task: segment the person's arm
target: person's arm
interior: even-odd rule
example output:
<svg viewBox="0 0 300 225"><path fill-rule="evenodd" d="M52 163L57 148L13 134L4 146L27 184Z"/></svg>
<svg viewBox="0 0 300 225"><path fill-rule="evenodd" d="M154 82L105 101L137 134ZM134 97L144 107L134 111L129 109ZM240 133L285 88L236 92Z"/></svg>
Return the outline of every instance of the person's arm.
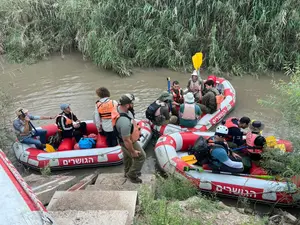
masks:
<svg viewBox="0 0 300 225"><path fill-rule="evenodd" d="M99 133L102 129L101 126L101 121L100 116L98 112L98 108L96 104L94 114L93 120L94 118L94 123L96 126Z"/></svg>
<svg viewBox="0 0 300 225"><path fill-rule="evenodd" d="M65 121L66 123L66 119L62 116L61 115L60 122L61 126L63 130L67 131L68 130L72 130L73 128L73 126L67 127L66 126Z"/></svg>
<svg viewBox="0 0 300 225"><path fill-rule="evenodd" d="M71 112L72 113L73 121L76 122L81 122L77 117L76 115Z"/></svg>
<svg viewBox="0 0 300 225"><path fill-rule="evenodd" d="M29 115L28 118L29 116L30 120L47 120L54 119L57 117L55 116L51 117L53 116L35 116Z"/></svg>
<svg viewBox="0 0 300 225"><path fill-rule="evenodd" d="M201 115L201 109L196 103L195 105L195 112L197 119L201 119L199 118Z"/></svg>

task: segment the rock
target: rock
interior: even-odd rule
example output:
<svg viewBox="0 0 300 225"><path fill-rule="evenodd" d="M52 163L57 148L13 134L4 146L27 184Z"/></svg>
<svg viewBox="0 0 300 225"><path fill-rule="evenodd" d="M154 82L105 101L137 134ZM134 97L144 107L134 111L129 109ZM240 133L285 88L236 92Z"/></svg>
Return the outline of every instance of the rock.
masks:
<svg viewBox="0 0 300 225"><path fill-rule="evenodd" d="M84 211L68 210L66 211L51 211L49 212L55 220L56 224L59 225L125 225L128 217L128 211L120 210L111 210L107 211L99 210L90 210Z"/></svg>
<svg viewBox="0 0 300 225"><path fill-rule="evenodd" d="M127 224L131 224L134 216L137 198L137 191L97 191L81 190L76 191L57 191L54 195L49 204L47 208L50 211L58 211L75 210L79 211L98 210L124 210L129 212L128 220Z"/></svg>
<svg viewBox="0 0 300 225"><path fill-rule="evenodd" d="M249 208L244 208L244 212L245 214L249 214L253 215L254 214L254 210L252 208L248 207Z"/></svg>
<svg viewBox="0 0 300 225"><path fill-rule="evenodd" d="M291 214L287 212L284 212L283 215L284 221L292 224L296 224L298 221L298 219L294 216Z"/></svg>

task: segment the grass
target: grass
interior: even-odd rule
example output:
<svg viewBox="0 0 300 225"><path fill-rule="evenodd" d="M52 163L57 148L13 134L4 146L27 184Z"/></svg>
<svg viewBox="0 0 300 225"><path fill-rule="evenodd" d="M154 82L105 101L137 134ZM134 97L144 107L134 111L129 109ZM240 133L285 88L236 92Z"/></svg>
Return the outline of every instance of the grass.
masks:
<svg viewBox="0 0 300 225"><path fill-rule="evenodd" d="M8 133L10 132L9 128L11 125L9 118L9 110L11 110L10 106L11 106L12 99L4 92L0 90L0 149L7 149L10 143L11 143L9 139Z"/></svg>
<svg viewBox="0 0 300 225"><path fill-rule="evenodd" d="M200 195L192 184L185 179L173 176L166 177L166 179L158 176L156 183L155 191L151 191L146 185L139 191L139 209L136 217L135 218L134 224L139 225L165 225L169 224L180 225L188 225L215 224L215 220L220 220L217 216L222 210L230 214L229 209L224 209L225 206ZM266 224L256 218L249 216L249 220L246 224ZM234 221L237 221L237 218L233 218Z"/></svg>
<svg viewBox="0 0 300 225"><path fill-rule="evenodd" d="M205 59L202 66L215 73L228 72L238 75L248 72L261 72L268 69L280 70L286 67L294 68L299 57L300 43L300 5L295 0L255 1L238 0L196 1L189 0L159 1L149 0L145 1L97 0L12 0L8 1L0 0L0 18L2 22L0 28L4 47L9 59L18 62L34 62L47 56L53 52L60 51L62 55L67 51L74 49L78 50L83 54L84 58L88 58L101 67L112 70L123 76L130 76L132 67L165 67L173 69L182 68L191 70L191 56L198 51L203 51Z"/></svg>

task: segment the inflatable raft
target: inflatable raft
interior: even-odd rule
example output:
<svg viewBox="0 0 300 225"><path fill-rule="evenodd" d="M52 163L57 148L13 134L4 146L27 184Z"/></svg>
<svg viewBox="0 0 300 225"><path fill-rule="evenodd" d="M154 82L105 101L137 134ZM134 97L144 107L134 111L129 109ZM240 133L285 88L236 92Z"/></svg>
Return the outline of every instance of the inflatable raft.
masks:
<svg viewBox="0 0 300 225"><path fill-rule="evenodd" d="M0 215L0 224L4 224L17 225L21 224L34 225L40 224L49 225L53 225L55 224L53 220L46 210L41 202L37 198L30 188L18 172L5 155L1 149L0 151L0 190L2 194L1 198Z"/></svg>
<svg viewBox="0 0 300 225"><path fill-rule="evenodd" d="M235 90L229 81L223 78L217 77L216 81L217 85L221 86L223 90L224 99L221 103L219 108L215 113L211 114L206 114L200 119L195 127L191 128L187 128L177 125L168 124L168 125L159 126L153 125L153 129L159 132L160 135L166 134L170 134L175 132L186 131L191 131L195 132L200 131L206 131L220 122L234 107L236 103L236 94Z"/></svg>
<svg viewBox="0 0 300 225"><path fill-rule="evenodd" d="M188 149L192 147L199 136L202 136L208 138L215 134L212 132L178 132L168 135L164 135L159 138L155 147L155 154L159 165L163 171L172 174L180 174L188 179L202 191L212 192L223 195L228 195L236 197L240 196L259 201L289 205L298 204L300 200L300 196L296 189L300 186L295 183L284 181L278 181L269 176L263 176L263 169L258 167L253 163L249 174L235 174L235 175L228 173L213 173L206 164L202 167L194 165L190 165L181 158L188 155ZM292 151L292 146L290 142L285 140L278 140L279 143L284 143L286 147L286 151Z"/></svg>
<svg viewBox="0 0 300 225"><path fill-rule="evenodd" d="M53 170L58 169L62 169L93 166L107 166L118 165L123 162L123 154L120 146L111 147L107 147L106 140L104 136L99 135L95 124L91 121L85 121L87 124L87 133L89 134L93 133L97 135L96 147L89 149L79 149L78 145L76 145L74 138L65 138L55 152L46 152L35 148L35 145L29 145L18 142L13 143L13 149L18 160L23 164L34 169L39 169L48 166ZM141 131L140 145L145 148L152 136L151 128L149 123L145 121L138 121ZM47 130L47 138L53 135L57 132L57 128L56 124L50 124L36 129L43 129Z"/></svg>

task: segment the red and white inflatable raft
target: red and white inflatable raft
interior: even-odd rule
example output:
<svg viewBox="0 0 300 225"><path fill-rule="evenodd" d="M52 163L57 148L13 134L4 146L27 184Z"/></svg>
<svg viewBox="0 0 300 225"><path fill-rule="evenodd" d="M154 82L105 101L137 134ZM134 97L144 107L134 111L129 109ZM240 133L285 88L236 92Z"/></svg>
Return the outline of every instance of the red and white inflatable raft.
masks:
<svg viewBox="0 0 300 225"><path fill-rule="evenodd" d="M15 168L7 158L1 149L0 151L0 191L2 194L1 199L0 212L0 224L6 224L15 225L19 224L34 225L40 224L47 225L53 225L55 224L53 220L46 210L41 202L37 198L30 188Z"/></svg>
<svg viewBox="0 0 300 225"><path fill-rule="evenodd" d="M35 148L35 145L29 145L18 142L13 143L13 149L18 160L25 165L35 169L39 169L48 166L53 170L70 168L94 166L107 166L118 165L123 162L123 154L120 146L111 147L107 147L105 136L98 135L97 140L96 147L89 149L78 149L78 145L75 145L75 140L68 138L64 139L58 148L56 152L46 152ZM147 121L139 121L139 125L141 128L141 133L142 135L139 141L142 147L145 147L148 143L152 136L152 133L150 125ZM50 124L36 129L43 129L47 130L47 138L52 135L54 135L57 130L56 124ZM95 124L91 121L85 121L87 124L87 133L89 134L93 133L98 134Z"/></svg>
<svg viewBox="0 0 300 225"><path fill-rule="evenodd" d="M181 157L188 155L187 150L193 146L198 137L202 136L206 138L213 136L214 132L178 132L168 135L164 135L159 138L155 147L155 154L159 165L163 171L172 174L174 173L182 175L188 179L202 191L213 192L220 194L234 196L242 196L251 199L271 203L275 203L289 205L299 203L300 199L299 193L296 190L300 185L290 182L270 180L260 179L243 175L238 176L230 174L218 173L213 173L209 170L205 170L201 172L196 170L184 171L184 167L188 167L194 169L199 167L189 164L181 159ZM263 170L253 164L250 172L252 175L256 174L261 175ZM286 149L287 151L291 151L291 143L285 140L281 140L281 143L285 143ZM209 169L207 166L203 165L203 169Z"/></svg>
<svg viewBox="0 0 300 225"><path fill-rule="evenodd" d="M191 131L195 132L200 131L207 131L212 127L220 122L234 107L236 103L236 94L235 90L229 81L223 78L219 77L218 76L216 81L217 85L223 85L224 94L224 99L221 103L220 107L215 113L211 114L206 114L200 119L195 127L191 128L187 128L182 126L169 124L167 125L159 126L153 125L153 129L159 132L161 135L166 134L170 134L175 132L186 131Z"/></svg>

